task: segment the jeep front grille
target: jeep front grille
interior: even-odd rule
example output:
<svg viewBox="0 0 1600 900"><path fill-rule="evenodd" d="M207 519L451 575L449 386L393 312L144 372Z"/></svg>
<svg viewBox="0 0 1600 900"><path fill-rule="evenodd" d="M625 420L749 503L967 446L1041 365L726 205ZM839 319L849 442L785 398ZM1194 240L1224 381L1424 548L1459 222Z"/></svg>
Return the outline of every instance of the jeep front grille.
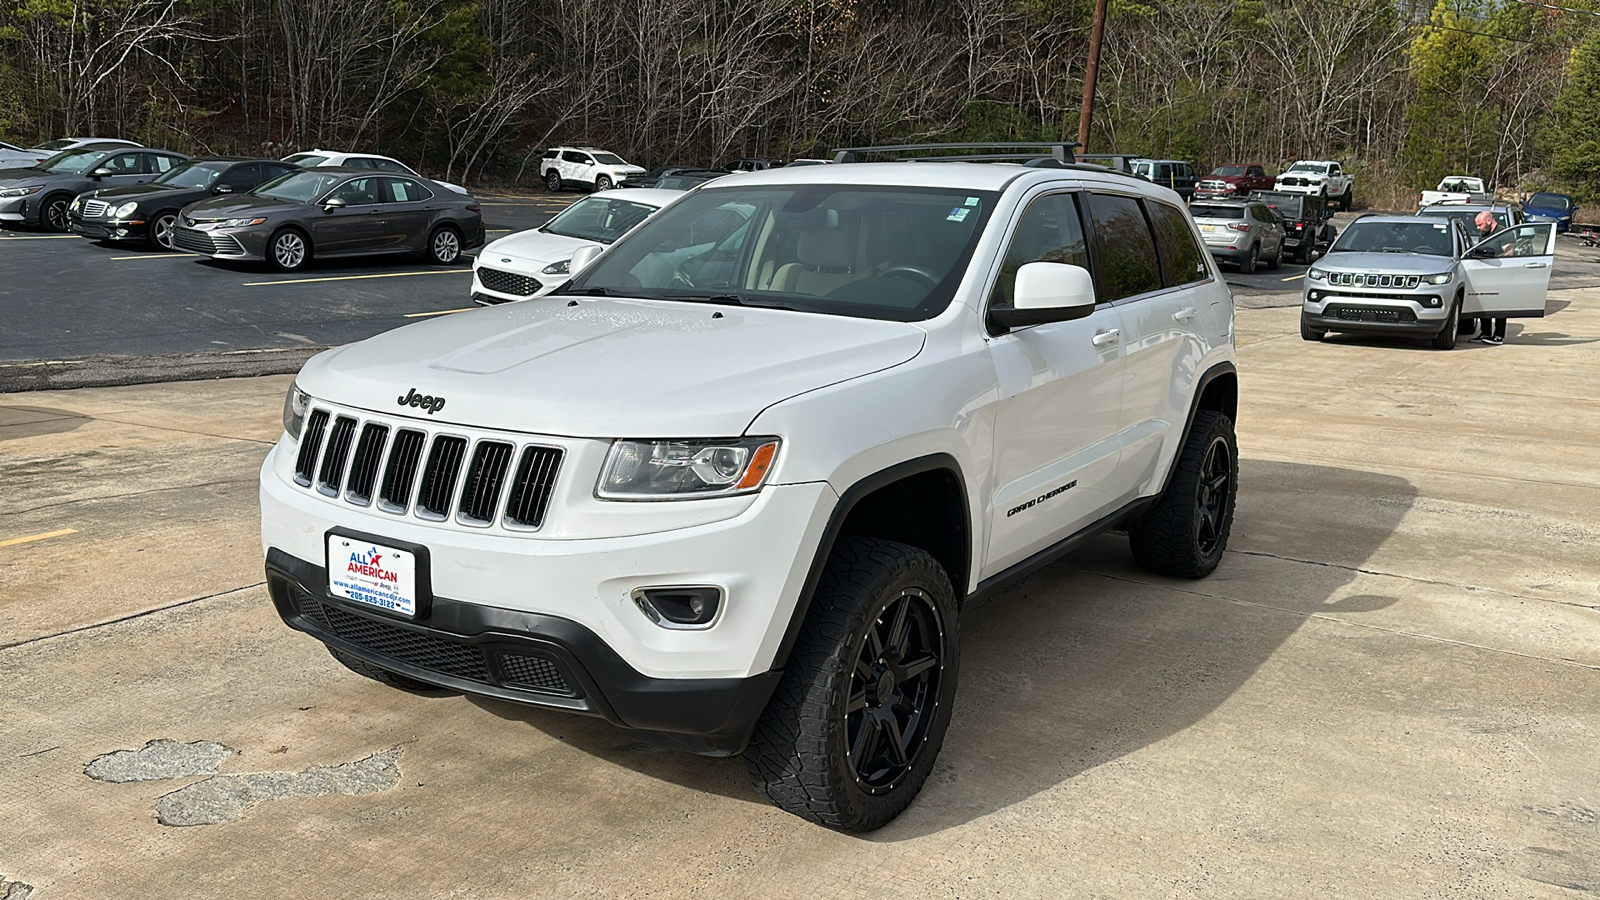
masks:
<svg viewBox="0 0 1600 900"><path fill-rule="evenodd" d="M323 495L396 515L411 515L434 523L452 520L461 525L528 531L542 527L565 451L557 447L518 443L511 435L478 438L438 433L376 421L363 421L359 413L337 413L318 407L308 415L295 462L294 481Z"/></svg>
<svg viewBox="0 0 1600 900"><path fill-rule="evenodd" d="M1329 284L1345 286L1372 287L1415 288L1421 284L1420 276L1352 273L1343 273L1335 272L1328 275Z"/></svg>
<svg viewBox="0 0 1600 900"><path fill-rule="evenodd" d="M501 293L526 297L537 293L543 286L539 280L533 277L487 267L479 267L476 273L480 283L484 288Z"/></svg>

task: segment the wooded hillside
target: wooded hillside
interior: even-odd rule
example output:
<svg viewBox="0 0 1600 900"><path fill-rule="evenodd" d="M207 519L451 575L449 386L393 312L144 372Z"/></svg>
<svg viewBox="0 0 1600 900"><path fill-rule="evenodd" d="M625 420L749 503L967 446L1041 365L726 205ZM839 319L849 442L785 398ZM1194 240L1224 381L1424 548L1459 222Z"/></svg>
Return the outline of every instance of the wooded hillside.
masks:
<svg viewBox="0 0 1600 900"><path fill-rule="evenodd" d="M0 10L0 138L27 145L66 133L123 136L188 152L283 153L315 147L385 151L455 181L530 179L529 155L552 142L594 143L642 164L713 164L734 155L808 156L835 145L908 139L1070 139L1075 136L1093 0L9 0ZM1187 159L1201 165L1256 160L1274 168L1300 157L1341 159L1361 176L1364 200L1392 204L1449 173L1480 174L1499 183L1600 189L1600 16L1595 0L1176 0L1149 3L1111 0L1091 149Z"/></svg>

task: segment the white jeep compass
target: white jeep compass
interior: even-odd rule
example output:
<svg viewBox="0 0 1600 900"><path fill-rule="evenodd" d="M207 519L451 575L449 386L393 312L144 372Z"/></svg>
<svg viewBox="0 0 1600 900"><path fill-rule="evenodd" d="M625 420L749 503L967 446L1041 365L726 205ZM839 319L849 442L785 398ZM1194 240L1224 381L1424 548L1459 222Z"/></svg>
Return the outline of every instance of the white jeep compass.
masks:
<svg viewBox="0 0 1600 900"><path fill-rule="evenodd" d="M1232 299L1175 192L1101 167L890 161L776 169L712 182L660 210L548 297L431 320L323 353L306 364L286 401L284 434L261 471L262 528L270 595L285 622L321 641L351 670L396 686L433 686L603 717L656 741L710 755L742 754L759 790L782 808L839 830L872 830L896 817L924 784L947 731L958 674L962 608L1109 529L1126 529L1135 560L1150 571L1200 578L1216 567L1228 540L1237 482ZM694 237L732 206L747 212L738 228L704 243Z"/></svg>

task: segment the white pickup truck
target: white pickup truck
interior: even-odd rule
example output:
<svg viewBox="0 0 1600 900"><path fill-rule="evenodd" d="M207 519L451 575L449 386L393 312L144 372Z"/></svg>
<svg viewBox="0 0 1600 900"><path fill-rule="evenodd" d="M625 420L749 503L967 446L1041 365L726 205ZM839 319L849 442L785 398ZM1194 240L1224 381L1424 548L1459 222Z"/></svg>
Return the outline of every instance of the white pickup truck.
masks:
<svg viewBox="0 0 1600 900"><path fill-rule="evenodd" d="M1486 203L1492 201L1493 197L1482 178L1458 175L1451 175L1442 179L1435 190L1420 192L1418 209L1437 203Z"/></svg>
<svg viewBox="0 0 1600 900"><path fill-rule="evenodd" d="M1353 192L1354 176L1343 171L1340 163L1329 161L1297 161L1279 175L1273 190L1319 196L1330 204L1337 204L1341 209L1349 210L1353 202Z"/></svg>

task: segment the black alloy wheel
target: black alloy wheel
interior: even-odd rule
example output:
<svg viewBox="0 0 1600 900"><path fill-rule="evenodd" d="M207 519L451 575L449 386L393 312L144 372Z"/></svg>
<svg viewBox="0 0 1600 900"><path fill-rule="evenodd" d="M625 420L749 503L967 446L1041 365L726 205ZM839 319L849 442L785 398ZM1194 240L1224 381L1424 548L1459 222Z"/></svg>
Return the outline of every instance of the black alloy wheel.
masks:
<svg viewBox="0 0 1600 900"><path fill-rule="evenodd" d="M47 230L55 232L68 232L68 209L71 198L64 195L54 195L45 200L41 213L41 222Z"/></svg>
<svg viewBox="0 0 1600 900"><path fill-rule="evenodd" d="M944 631L939 611L927 593L917 588L906 588L893 598L860 638L845 709L847 758L857 784L871 794L884 794L900 784L911 771L912 763L925 741L939 700L938 688L945 654Z"/></svg>
<svg viewBox="0 0 1600 900"><path fill-rule="evenodd" d="M1224 436L1216 435L1210 440L1201 463L1195 507L1195 533L1199 554L1204 557L1215 555L1226 538L1225 520L1231 516L1233 480L1236 467L1231 447Z"/></svg>
<svg viewBox="0 0 1600 900"><path fill-rule="evenodd" d="M148 227L148 241L153 248L171 250L175 249L174 240L178 216L176 211L170 210L163 210L150 219Z"/></svg>
<svg viewBox="0 0 1600 900"><path fill-rule="evenodd" d="M554 170L549 170L544 177L544 181L549 191L559 193L563 187L563 182L561 177L558 172Z"/></svg>
<svg viewBox="0 0 1600 900"><path fill-rule="evenodd" d="M1235 509L1238 477L1237 443L1230 418L1216 410L1200 410L1195 416L1166 488L1145 516L1129 528L1130 547L1139 566L1151 572L1198 579L1212 573L1224 555Z"/></svg>

